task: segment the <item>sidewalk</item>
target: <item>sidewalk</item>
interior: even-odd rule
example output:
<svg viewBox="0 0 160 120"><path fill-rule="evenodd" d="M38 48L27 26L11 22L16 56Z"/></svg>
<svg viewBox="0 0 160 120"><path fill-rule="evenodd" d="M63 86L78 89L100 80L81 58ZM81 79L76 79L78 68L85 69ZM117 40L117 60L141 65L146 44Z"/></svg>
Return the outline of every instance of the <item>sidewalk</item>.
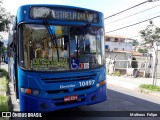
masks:
<svg viewBox="0 0 160 120"><path fill-rule="evenodd" d="M143 78L137 77L139 78L134 78L130 76L113 76L107 75L107 83L113 85L128 89L135 90L145 93L153 94L155 95L159 95L160 97L160 92L151 92L147 90L141 89L140 90L139 85L144 84L152 84L153 81L152 78ZM160 86L160 79L157 79L157 86Z"/></svg>

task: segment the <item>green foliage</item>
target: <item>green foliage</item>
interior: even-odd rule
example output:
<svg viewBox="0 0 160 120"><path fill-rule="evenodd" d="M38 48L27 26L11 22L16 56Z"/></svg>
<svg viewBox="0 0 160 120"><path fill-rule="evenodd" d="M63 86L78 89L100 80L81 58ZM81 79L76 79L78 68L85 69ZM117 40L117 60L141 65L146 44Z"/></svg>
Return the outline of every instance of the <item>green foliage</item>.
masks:
<svg viewBox="0 0 160 120"><path fill-rule="evenodd" d="M132 60L131 64L132 68L138 68L138 63L135 57L133 57Z"/></svg>
<svg viewBox="0 0 160 120"><path fill-rule="evenodd" d="M4 77L0 79L0 111L8 111L8 96L6 96L7 88L7 86L8 82L6 77ZM2 70L2 69L1 68L1 70Z"/></svg>
<svg viewBox="0 0 160 120"><path fill-rule="evenodd" d="M121 76L121 75L120 71L116 71L112 74L116 76Z"/></svg>
<svg viewBox="0 0 160 120"><path fill-rule="evenodd" d="M8 103L7 105L8 101L7 103L8 99L8 97L6 96L0 95L0 111L4 111L2 112L7 111L8 111Z"/></svg>
<svg viewBox="0 0 160 120"><path fill-rule="evenodd" d="M139 45L139 41L138 43L135 39L132 43L133 46L138 46Z"/></svg>
<svg viewBox="0 0 160 120"><path fill-rule="evenodd" d="M158 86L147 84L143 84L139 86L141 87L139 88L141 88L153 91L160 92L160 86Z"/></svg>
<svg viewBox="0 0 160 120"><path fill-rule="evenodd" d="M1 85L0 90L1 91L7 92L7 86L8 82L6 77L2 77L4 78L1 78L0 83L0 87Z"/></svg>
<svg viewBox="0 0 160 120"><path fill-rule="evenodd" d="M6 9L2 6L3 2L4 1L0 0L0 32L4 31L8 31L9 29L9 25L12 21L12 19L14 16L10 14L10 13L6 11Z"/></svg>
<svg viewBox="0 0 160 120"><path fill-rule="evenodd" d="M143 49L139 48L138 51L138 52L143 53Z"/></svg>
<svg viewBox="0 0 160 120"><path fill-rule="evenodd" d="M7 47L3 46L2 49L2 54L4 54L4 53L7 49Z"/></svg>
<svg viewBox="0 0 160 120"><path fill-rule="evenodd" d="M147 48L143 49L139 48L141 49L138 49L138 52L143 53L148 53L148 49Z"/></svg>
<svg viewBox="0 0 160 120"><path fill-rule="evenodd" d="M0 77L4 77L8 78L8 72L4 69L0 69L0 73L3 75Z"/></svg>
<svg viewBox="0 0 160 120"><path fill-rule="evenodd" d="M151 23L145 28L147 29L142 30L139 32L141 37L144 41L143 45L144 43L144 45L149 44L151 46L153 46L154 42L157 42L155 41L160 40L160 28L155 26L153 23Z"/></svg>

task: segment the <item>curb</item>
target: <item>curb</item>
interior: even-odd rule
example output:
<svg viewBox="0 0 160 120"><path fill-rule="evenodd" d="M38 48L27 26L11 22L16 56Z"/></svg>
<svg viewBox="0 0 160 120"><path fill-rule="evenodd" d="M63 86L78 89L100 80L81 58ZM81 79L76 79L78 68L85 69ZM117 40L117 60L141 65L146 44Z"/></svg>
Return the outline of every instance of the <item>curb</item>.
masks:
<svg viewBox="0 0 160 120"><path fill-rule="evenodd" d="M144 88L140 88L137 90L141 93L149 94L160 97L160 92L155 92L150 90L142 89Z"/></svg>

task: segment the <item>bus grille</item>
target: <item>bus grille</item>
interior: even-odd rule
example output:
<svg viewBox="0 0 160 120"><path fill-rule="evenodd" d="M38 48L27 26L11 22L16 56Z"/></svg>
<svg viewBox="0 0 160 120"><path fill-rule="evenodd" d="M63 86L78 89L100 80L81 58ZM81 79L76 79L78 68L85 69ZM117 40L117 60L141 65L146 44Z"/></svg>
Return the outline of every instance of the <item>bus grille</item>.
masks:
<svg viewBox="0 0 160 120"><path fill-rule="evenodd" d="M52 83L65 82L79 81L84 80L88 80L95 79L96 75L97 74L91 74L87 75L78 76L68 77L44 77L40 79L44 81L44 83Z"/></svg>
<svg viewBox="0 0 160 120"><path fill-rule="evenodd" d="M70 91L68 89L64 89L62 90L55 90L45 91L49 94L53 94L64 93L68 93ZM79 91L90 89L92 86L88 86L86 87L76 88L75 87L74 92Z"/></svg>
<svg viewBox="0 0 160 120"><path fill-rule="evenodd" d="M68 77L63 76L65 77L59 77L55 76L57 77L50 76L52 77L47 77L43 76L41 79L47 86L47 84L56 83L61 83L61 84L65 82L73 82L78 81L76 82L80 81L84 80L82 81L89 80L93 80L97 79L95 77L98 75L94 74L89 74L87 75L79 75L70 77L66 76ZM71 92L69 88L59 89L55 89L45 90L45 92L51 95L52 94L62 94L72 92L85 91L92 88L92 85L88 86L86 86L74 88L74 90L72 90Z"/></svg>

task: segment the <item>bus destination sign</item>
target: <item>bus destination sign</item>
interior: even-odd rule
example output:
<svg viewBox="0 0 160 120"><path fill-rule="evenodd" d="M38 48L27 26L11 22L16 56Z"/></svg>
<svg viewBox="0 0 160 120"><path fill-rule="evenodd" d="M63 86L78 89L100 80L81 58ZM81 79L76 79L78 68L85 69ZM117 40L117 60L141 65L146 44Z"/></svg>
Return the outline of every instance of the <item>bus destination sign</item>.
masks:
<svg viewBox="0 0 160 120"><path fill-rule="evenodd" d="M98 23L99 17L98 18L98 13L96 12L84 10L75 10L71 9L67 10L63 9L57 9L46 7L32 7L30 13L30 18L35 19L46 19L61 20L76 21L80 21L94 23Z"/></svg>

